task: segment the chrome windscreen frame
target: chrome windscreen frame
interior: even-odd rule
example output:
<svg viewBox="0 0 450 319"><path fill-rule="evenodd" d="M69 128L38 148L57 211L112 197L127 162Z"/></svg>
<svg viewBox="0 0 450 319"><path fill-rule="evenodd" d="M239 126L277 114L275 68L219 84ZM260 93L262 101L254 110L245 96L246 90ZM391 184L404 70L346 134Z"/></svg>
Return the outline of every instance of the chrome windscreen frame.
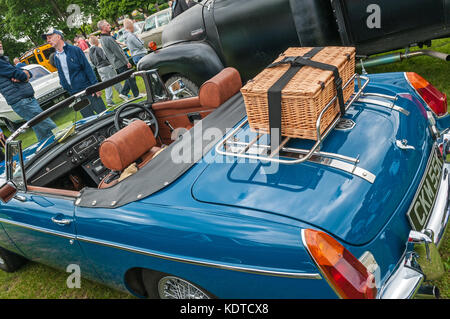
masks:
<svg viewBox="0 0 450 319"><path fill-rule="evenodd" d="M8 139L6 145L5 155L6 177L6 181L13 181L17 188L25 191L27 186L24 168L24 163L22 149L22 141L20 140L15 141ZM18 182L14 180L14 172L17 168L17 164L20 166L21 174L21 178L22 180ZM14 146L18 150L17 157L19 164L14 160L13 150Z"/></svg>

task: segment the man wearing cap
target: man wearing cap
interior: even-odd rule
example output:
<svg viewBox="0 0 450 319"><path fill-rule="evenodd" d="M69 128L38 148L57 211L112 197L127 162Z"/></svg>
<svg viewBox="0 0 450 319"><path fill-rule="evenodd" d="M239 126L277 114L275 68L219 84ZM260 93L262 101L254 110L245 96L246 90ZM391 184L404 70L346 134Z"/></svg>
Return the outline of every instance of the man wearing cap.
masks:
<svg viewBox="0 0 450 319"><path fill-rule="evenodd" d="M93 70L83 51L78 47L65 43L63 35L61 31L51 28L48 32L42 35L42 38L55 48L56 52L54 58L54 64L58 71L61 86L72 95L84 90L89 87L97 83L97 79ZM91 104L80 111L84 118L86 117L101 113L106 109L105 105L101 97L102 93L101 91L87 97Z"/></svg>
<svg viewBox="0 0 450 319"><path fill-rule="evenodd" d="M4 54L2 43L0 41L0 92L14 111L25 120L28 121L40 114L42 110L38 102L34 97L34 89L28 81L31 78L32 74L26 70L23 70L10 64L8 58ZM52 135L52 129L56 128L55 123L50 119L46 119L33 127L32 127L39 141L43 140Z"/></svg>

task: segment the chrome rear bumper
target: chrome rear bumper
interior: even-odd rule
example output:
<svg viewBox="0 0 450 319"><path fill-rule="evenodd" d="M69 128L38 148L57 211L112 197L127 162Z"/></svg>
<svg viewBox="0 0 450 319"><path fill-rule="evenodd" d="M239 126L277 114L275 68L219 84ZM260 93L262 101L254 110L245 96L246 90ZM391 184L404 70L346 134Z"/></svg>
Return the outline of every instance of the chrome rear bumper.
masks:
<svg viewBox="0 0 450 319"><path fill-rule="evenodd" d="M383 299L404 299L413 298L417 293L425 278L425 276L422 271L416 260L417 255L413 251L410 246L406 251L405 255L397 269L379 290L378 298ZM416 243L422 243L426 245L431 244L438 246L445 233L446 226L448 225L449 213L449 182L450 164L444 163L440 186L432 213L425 228L427 230L422 233L411 231L409 238L411 244L414 245L413 241L417 239Z"/></svg>

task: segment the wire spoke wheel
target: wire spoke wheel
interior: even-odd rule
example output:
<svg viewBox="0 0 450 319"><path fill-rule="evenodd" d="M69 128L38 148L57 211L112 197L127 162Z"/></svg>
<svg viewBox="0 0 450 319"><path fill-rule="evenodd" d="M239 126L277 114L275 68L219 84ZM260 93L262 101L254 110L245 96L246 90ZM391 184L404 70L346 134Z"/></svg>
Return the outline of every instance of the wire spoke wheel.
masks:
<svg viewBox="0 0 450 319"><path fill-rule="evenodd" d="M200 289L192 284L182 279L172 276L162 277L158 284L158 291L161 299L209 299L209 296Z"/></svg>

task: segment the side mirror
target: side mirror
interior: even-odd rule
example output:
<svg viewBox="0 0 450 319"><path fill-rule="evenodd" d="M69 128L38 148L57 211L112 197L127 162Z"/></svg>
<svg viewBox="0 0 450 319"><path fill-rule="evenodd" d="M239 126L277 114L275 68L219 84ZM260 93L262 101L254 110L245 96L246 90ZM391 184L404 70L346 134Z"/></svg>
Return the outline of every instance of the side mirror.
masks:
<svg viewBox="0 0 450 319"><path fill-rule="evenodd" d="M0 198L4 204L10 201L17 193L17 188L13 182L9 181L10 182L7 182L0 187Z"/></svg>
<svg viewBox="0 0 450 319"><path fill-rule="evenodd" d="M75 111L79 111L90 105L90 103L89 99L85 98L84 98L79 101L76 102L72 107Z"/></svg>
<svg viewBox="0 0 450 319"><path fill-rule="evenodd" d="M176 97L185 91L186 87L184 83L181 79L179 79L169 85L168 88L168 89L172 96Z"/></svg>

